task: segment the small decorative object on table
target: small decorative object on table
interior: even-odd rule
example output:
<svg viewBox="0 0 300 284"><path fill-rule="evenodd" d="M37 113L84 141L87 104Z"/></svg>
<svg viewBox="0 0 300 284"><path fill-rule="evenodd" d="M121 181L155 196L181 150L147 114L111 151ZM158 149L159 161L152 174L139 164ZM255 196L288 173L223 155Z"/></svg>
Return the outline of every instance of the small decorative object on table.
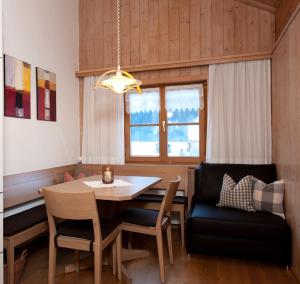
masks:
<svg viewBox="0 0 300 284"><path fill-rule="evenodd" d="M114 175L113 170L112 168L108 166L104 166L102 169L102 182L105 184L110 184L114 182Z"/></svg>

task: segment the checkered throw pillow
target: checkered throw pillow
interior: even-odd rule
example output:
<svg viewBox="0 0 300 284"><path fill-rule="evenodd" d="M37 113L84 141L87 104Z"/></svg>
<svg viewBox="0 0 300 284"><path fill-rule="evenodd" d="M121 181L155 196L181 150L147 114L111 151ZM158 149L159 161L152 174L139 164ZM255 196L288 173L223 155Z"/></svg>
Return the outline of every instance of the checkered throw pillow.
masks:
<svg viewBox="0 0 300 284"><path fill-rule="evenodd" d="M222 189L221 189L219 202L216 206L223 207L229 207L243 210L248 211L255 211L252 205L252 183L251 176L247 176L243 178L236 184L235 182L229 175L225 174L223 180Z"/></svg>
<svg viewBox="0 0 300 284"><path fill-rule="evenodd" d="M255 210L260 211L266 211L278 215L284 219L285 219L283 204L284 198L284 180L276 181L270 184L266 184L262 181L252 176L253 196L253 206Z"/></svg>

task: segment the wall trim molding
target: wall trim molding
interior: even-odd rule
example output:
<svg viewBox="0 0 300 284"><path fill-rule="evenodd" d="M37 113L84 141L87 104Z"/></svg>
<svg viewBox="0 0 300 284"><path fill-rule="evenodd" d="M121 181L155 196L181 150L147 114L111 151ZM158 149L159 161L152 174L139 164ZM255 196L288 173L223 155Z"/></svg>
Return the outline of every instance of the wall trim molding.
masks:
<svg viewBox="0 0 300 284"><path fill-rule="evenodd" d="M151 79L143 79L143 87L150 87L154 85L158 85L177 84L182 84L187 83L187 84L203 82L208 80L208 74L202 74L204 75L199 74L201 75L182 76L174 77L167 77Z"/></svg>
<svg viewBox="0 0 300 284"><path fill-rule="evenodd" d="M129 72L137 72L154 71L172 69L179 68L192 67L203 66L211 64L216 64L229 63L241 61L249 61L265 59L270 59L272 56L272 51L268 51L264 52L252 53L245 54L231 55L219 57L209 57L196 60L188 60L165 62L152 64L140 65L127 66L123 66L123 69ZM116 68L114 66L110 68L106 68L76 71L75 73L76 77L80 78L84 77L93 76L98 76L109 70Z"/></svg>

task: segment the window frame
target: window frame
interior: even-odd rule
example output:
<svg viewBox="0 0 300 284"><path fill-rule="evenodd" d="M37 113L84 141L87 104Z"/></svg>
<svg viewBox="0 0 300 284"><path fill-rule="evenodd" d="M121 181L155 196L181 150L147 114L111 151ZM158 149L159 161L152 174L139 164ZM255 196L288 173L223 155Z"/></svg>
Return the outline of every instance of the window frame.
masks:
<svg viewBox="0 0 300 284"><path fill-rule="evenodd" d="M206 146L207 113L207 81L197 81L199 82L179 83L166 84L152 85L143 86L146 88L159 88L160 96L160 103L159 124L158 122L159 130L159 139L160 151L158 157L150 156L130 156L130 127L136 124L130 124L130 114L126 110L126 98L124 95L124 124L125 146L125 163L147 163L170 164L197 164L205 160ZM203 110L199 111L199 153L200 153L199 157L186 157L182 156L172 157L168 157L168 146L167 142L168 138L168 125L181 125L181 123L172 123L168 124L166 108L165 101L165 91L166 87L172 86L189 85L194 85L197 84L203 84L204 106ZM182 125L191 125L195 124L198 125L198 123L182 123ZM166 131L163 131L163 127L162 122L165 121L165 127Z"/></svg>

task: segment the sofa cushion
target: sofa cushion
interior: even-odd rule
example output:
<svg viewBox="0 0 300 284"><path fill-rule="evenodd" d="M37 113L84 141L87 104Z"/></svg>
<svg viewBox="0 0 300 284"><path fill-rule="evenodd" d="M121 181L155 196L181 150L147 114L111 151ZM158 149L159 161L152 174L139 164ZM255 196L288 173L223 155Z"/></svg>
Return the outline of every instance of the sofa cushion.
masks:
<svg viewBox="0 0 300 284"><path fill-rule="evenodd" d="M47 220L47 214L45 205L43 204L11 216L4 218L4 236L10 236L20 232L40 223Z"/></svg>
<svg viewBox="0 0 300 284"><path fill-rule="evenodd" d="M230 208L222 208L212 205L196 203L190 213L188 220L189 233L193 234L223 237L249 239L257 240L278 241L286 240L289 236L289 227L285 221L279 216L266 212L250 212L238 210Z"/></svg>
<svg viewBox="0 0 300 284"><path fill-rule="evenodd" d="M252 176L247 176L243 178L236 184L229 175L225 174L223 180L222 188L221 190L219 202L217 205L219 207L227 207L239 209L247 211L255 211L252 205Z"/></svg>
<svg viewBox="0 0 300 284"><path fill-rule="evenodd" d="M253 206L255 210L269 212L277 215L285 219L283 204L284 200L284 180L276 181L270 184L267 184L259 180L252 176L253 190Z"/></svg>
<svg viewBox="0 0 300 284"><path fill-rule="evenodd" d="M164 195L154 194L142 194L138 196L134 199L134 201L149 202L154 202L161 203L164 197ZM186 196L175 196L173 203L176 204L180 204L187 205L187 201L188 201Z"/></svg>
<svg viewBox="0 0 300 284"><path fill-rule="evenodd" d="M196 169L195 174L195 194L193 199L198 202L211 204L215 205L218 201L222 185L223 177L225 173L231 176L235 182L237 182L244 177L248 175L252 175L266 183L270 183L277 180L276 169L275 164L265 165L258 165L236 164L221 164L201 163L200 167Z"/></svg>
<svg viewBox="0 0 300 284"><path fill-rule="evenodd" d="M80 172L77 177L73 177L70 173L66 171L65 173L64 171L64 182L68 182L73 181L76 179L78 179L85 178L85 174L84 172Z"/></svg>
<svg viewBox="0 0 300 284"><path fill-rule="evenodd" d="M74 237L81 238L93 241L94 240L94 236L93 225L91 220L65 220L57 226L57 236L61 235L64 236L69 236ZM112 233L113 231L120 223L119 219L114 219L100 218L100 223L101 229L102 239L105 239L108 235Z"/></svg>

